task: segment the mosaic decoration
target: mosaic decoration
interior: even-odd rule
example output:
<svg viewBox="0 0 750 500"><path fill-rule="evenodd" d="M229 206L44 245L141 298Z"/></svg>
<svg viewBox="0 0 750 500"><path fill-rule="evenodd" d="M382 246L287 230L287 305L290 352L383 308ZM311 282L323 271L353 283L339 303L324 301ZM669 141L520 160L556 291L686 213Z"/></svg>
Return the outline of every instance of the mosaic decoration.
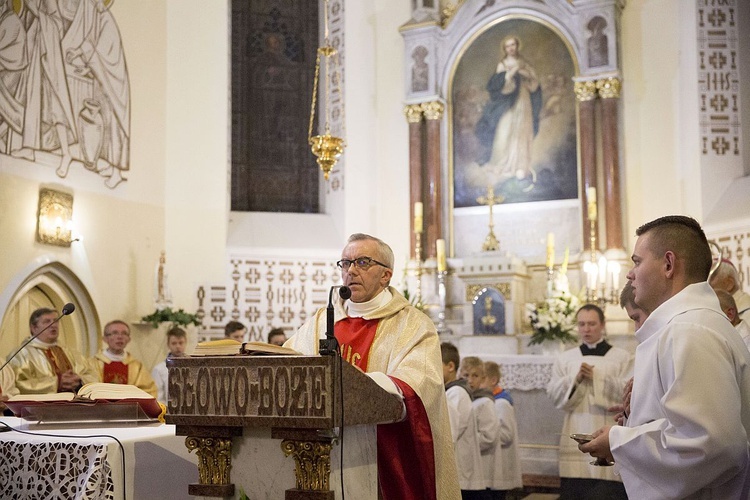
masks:
<svg viewBox="0 0 750 500"><path fill-rule="evenodd" d="M704 0L697 0L698 62L699 66L700 120L702 155L709 156L724 157L728 155L740 156L740 138L741 137L739 67L737 0L724 0L720 2L711 2Z"/></svg>
<svg viewBox="0 0 750 500"><path fill-rule="evenodd" d="M344 2L340 0L330 0L329 20L330 38L331 44L338 52L338 63L333 70L341 81L337 87L341 90L341 94L333 88L330 101L331 108L331 132L334 136L341 137L346 141L344 98L345 80L345 48L344 25ZM325 184L326 194L344 190L344 174L346 162L346 153L344 153L334 167L330 174L329 181Z"/></svg>
<svg viewBox="0 0 750 500"><path fill-rule="evenodd" d="M232 320L241 321L248 329L248 341L265 341L269 329L277 327L285 328L288 336L305 323L317 309L326 306L330 287L340 283L340 273L334 264L335 257L324 259L257 257L246 255L235 255L229 257L230 273L227 283L200 286L196 293L198 304L197 313L202 320L203 339L222 337L225 324Z"/></svg>

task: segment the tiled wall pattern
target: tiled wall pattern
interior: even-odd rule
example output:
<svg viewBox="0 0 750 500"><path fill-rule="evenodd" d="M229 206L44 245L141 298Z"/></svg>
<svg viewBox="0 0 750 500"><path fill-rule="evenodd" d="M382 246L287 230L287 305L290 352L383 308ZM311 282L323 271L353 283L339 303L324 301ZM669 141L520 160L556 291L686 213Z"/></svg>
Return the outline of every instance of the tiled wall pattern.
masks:
<svg viewBox="0 0 750 500"><path fill-rule="evenodd" d="M697 0L698 71L700 99L700 123L702 152L703 156L723 157L727 155L740 156L740 101L738 37L737 1L747 0L723 0L719 2L708 0Z"/></svg>
<svg viewBox="0 0 750 500"><path fill-rule="evenodd" d="M226 283L201 285L197 290L198 314L202 317L201 340L223 336L224 325L231 320L240 321L248 327L250 341L265 341L267 332L273 327L281 327L287 330L287 336L297 330L318 308L326 306L330 287L340 282L340 274L334 263L328 259L261 257L246 255L234 255L229 258L230 275Z"/></svg>

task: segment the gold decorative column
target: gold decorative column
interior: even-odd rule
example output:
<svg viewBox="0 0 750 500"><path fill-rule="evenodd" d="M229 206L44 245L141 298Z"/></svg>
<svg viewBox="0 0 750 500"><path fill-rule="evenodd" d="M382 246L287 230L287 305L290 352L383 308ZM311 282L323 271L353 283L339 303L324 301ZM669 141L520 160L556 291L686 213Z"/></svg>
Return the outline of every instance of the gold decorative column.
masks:
<svg viewBox="0 0 750 500"><path fill-rule="evenodd" d="M602 120L601 130L602 142L602 159L605 185L606 231L606 249L624 249L622 229L622 209L620 191L619 165L618 124L618 111L621 83L619 79L614 77L597 80L596 87L601 100Z"/></svg>
<svg viewBox="0 0 750 500"><path fill-rule="evenodd" d="M282 440L281 447L286 456L293 456L295 464L296 491L315 492L315 498L334 498L334 493L329 488L330 464L330 457L332 446L331 441L312 441Z"/></svg>
<svg viewBox="0 0 750 500"><path fill-rule="evenodd" d="M208 437L198 437L190 436L186 438L185 444L189 452L195 450L198 458L199 484L189 484L189 494L205 496L233 496L235 487L230 480L232 438Z"/></svg>
<svg viewBox="0 0 750 500"><path fill-rule="evenodd" d="M440 145L440 122L445 106L439 101L432 101L422 104L422 108L426 122L426 153L425 162L426 184L424 188L425 196L424 200L425 208L425 238L423 242L426 258L436 258L436 240L441 238L442 226L442 201L441 178Z"/></svg>
<svg viewBox="0 0 750 500"><path fill-rule="evenodd" d="M587 187L597 187L597 171L595 119L596 84L593 80L575 82L574 89L579 108L579 128L580 132L581 164L582 220L583 234L587 235L590 228L587 213L587 205L592 200L587 200ZM584 250L590 250L590 240L584 236ZM598 231L598 223L595 222L594 231Z"/></svg>
<svg viewBox="0 0 750 500"><path fill-rule="evenodd" d="M412 225L411 230L411 248L410 255L413 255L416 250L415 229L413 226L414 216L414 204L422 201L423 184L422 180L423 176L423 146L424 126L422 104L412 104L405 107L404 111L409 127L409 160L410 182L410 220Z"/></svg>

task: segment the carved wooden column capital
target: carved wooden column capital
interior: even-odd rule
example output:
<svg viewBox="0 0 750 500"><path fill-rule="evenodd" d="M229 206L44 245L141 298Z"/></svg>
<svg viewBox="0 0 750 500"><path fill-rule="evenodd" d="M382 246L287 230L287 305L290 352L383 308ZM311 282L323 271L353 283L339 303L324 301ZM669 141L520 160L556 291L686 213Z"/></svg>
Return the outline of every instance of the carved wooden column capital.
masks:
<svg viewBox="0 0 750 500"><path fill-rule="evenodd" d="M232 438L188 436L184 442L189 452L195 450L198 457L199 485L193 485L189 487L199 486L188 491L192 495L225 496L234 494L234 486L230 479Z"/></svg>
<svg viewBox="0 0 750 500"><path fill-rule="evenodd" d="M422 104L413 104L405 106L404 113L409 124L420 123L423 118L423 113Z"/></svg>
<svg viewBox="0 0 750 500"><path fill-rule="evenodd" d="M576 81L574 84L574 91L576 98L579 102L583 102L590 101L596 98L597 87L596 86L596 82L591 80L585 81Z"/></svg>
<svg viewBox="0 0 750 500"><path fill-rule="evenodd" d="M596 81L596 88L599 95L602 99L615 99L620 97L620 93L621 85L620 79L616 77L607 77L609 78L601 79Z"/></svg>
<svg viewBox="0 0 750 500"><path fill-rule="evenodd" d="M438 120L441 118L444 111L444 106L442 102L438 101L431 101L420 104L426 120Z"/></svg>
<svg viewBox="0 0 750 500"><path fill-rule="evenodd" d="M332 446L331 441L311 441L283 440L280 447L286 456L293 456L295 463L296 490L307 490L329 492L330 458Z"/></svg>

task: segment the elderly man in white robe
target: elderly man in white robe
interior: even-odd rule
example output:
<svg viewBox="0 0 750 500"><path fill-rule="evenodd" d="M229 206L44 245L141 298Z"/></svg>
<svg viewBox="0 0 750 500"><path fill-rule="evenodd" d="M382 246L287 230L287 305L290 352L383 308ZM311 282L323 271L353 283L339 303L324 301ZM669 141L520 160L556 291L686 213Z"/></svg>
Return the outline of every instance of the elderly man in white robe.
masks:
<svg viewBox="0 0 750 500"><path fill-rule="evenodd" d="M366 494L361 490L357 498L381 498L385 500L402 498L443 499L459 498L460 493L443 380L439 339L433 322L408 302L395 288L388 286L393 272L393 251L383 241L365 234L358 233L350 236L337 264L341 268L343 284L351 289L351 299L338 299L334 304L334 335L340 344L341 357L363 371L385 389L402 396L405 406L405 419L399 423L379 425L377 431L377 451L364 445L372 439L367 427L351 427L346 430L343 450L355 450L357 464L373 464L377 462L380 491ZM326 337L326 309L322 308L284 345L306 354L318 354L319 340Z"/></svg>
<svg viewBox="0 0 750 500"><path fill-rule="evenodd" d="M750 493L748 434L750 430L750 354L737 333L724 315L714 292L706 281L711 267L711 253L703 230L694 219L683 216L667 216L645 224L636 231L638 238L632 256L634 266L628 275L634 289L636 303L652 312L636 333L639 343L635 358L635 371L630 414L626 426L605 427L595 432L595 439L579 446L580 450L602 459L614 460L631 499L746 499Z"/></svg>
<svg viewBox="0 0 750 500"><path fill-rule="evenodd" d="M582 344L561 354L553 365L551 379L547 387L547 394L553 401L556 407L566 412L560 439L559 458L559 472L561 480L561 500L570 500L606 498L610 500L627 498L623 485L611 467L595 467L590 465L590 459L580 453L575 442L568 435L576 433L588 433L612 421L608 408L621 401L625 386L632 373L632 355L626 351L610 345L603 337L605 325L604 313L597 305L584 304L576 315L578 331Z"/></svg>

